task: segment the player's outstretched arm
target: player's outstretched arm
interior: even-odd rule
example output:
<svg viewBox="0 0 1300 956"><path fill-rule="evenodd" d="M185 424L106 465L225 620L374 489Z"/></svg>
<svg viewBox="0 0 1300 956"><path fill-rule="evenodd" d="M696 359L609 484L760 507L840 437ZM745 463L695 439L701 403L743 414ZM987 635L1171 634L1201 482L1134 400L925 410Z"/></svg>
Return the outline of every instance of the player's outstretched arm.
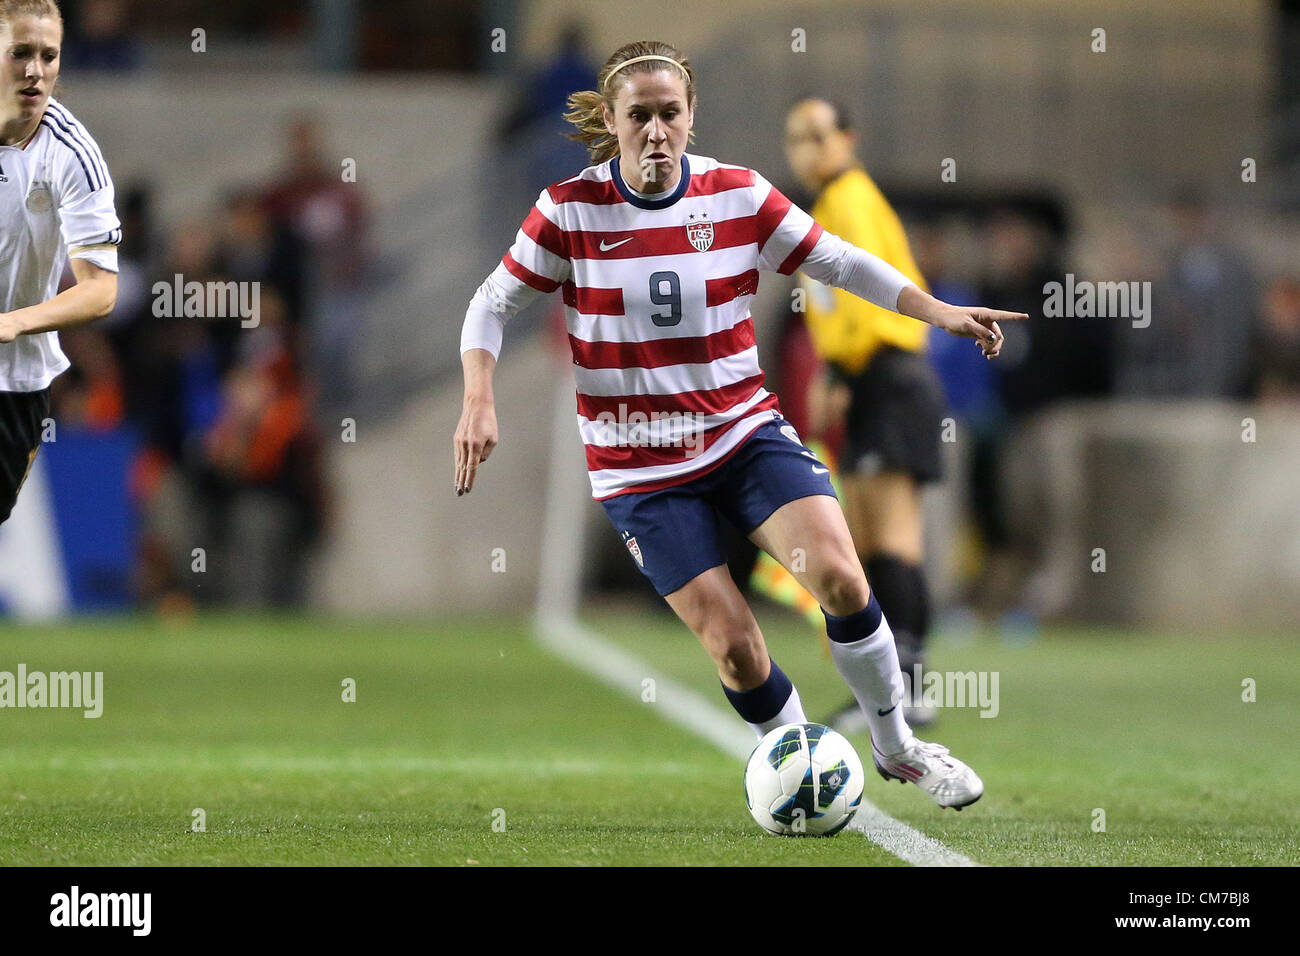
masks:
<svg viewBox="0 0 1300 956"><path fill-rule="evenodd" d="M928 323L955 335L977 339L987 359L995 358L1000 352L1004 339L998 323L1002 321L1027 320L1027 314L976 307L950 305L932 296L913 285L907 285L899 292L896 311Z"/></svg>
<svg viewBox="0 0 1300 956"><path fill-rule="evenodd" d="M847 291L878 306L927 322L953 334L976 339L987 359L999 354L1004 337L997 322L1028 319L1027 314L1000 311L976 307L954 306L937 299L918 288L912 280L883 259L829 232L823 230L798 268L813 279ZM805 213L804 223L820 229ZM798 236L806 226L800 223L793 231Z"/></svg>
<svg viewBox="0 0 1300 956"><path fill-rule="evenodd" d="M498 434L492 380L497 359L488 351L480 348L470 348L462 354L464 389L462 412L453 440L455 465L454 484L457 495L463 495L472 490L479 464L486 461L498 442Z"/></svg>
<svg viewBox="0 0 1300 956"><path fill-rule="evenodd" d="M77 283L51 299L37 305L18 309L8 313L0 313L0 343L11 342L19 335L41 333L66 329L105 317L111 313L116 303L117 289L117 273L102 268L81 258L73 258L70 263Z"/></svg>

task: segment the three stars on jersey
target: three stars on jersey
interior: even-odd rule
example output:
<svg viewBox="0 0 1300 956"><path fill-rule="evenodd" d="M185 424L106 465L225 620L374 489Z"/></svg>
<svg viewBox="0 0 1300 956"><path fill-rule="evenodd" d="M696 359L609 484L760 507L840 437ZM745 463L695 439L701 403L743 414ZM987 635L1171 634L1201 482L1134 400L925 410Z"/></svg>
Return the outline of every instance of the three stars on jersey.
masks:
<svg viewBox="0 0 1300 956"><path fill-rule="evenodd" d="M701 252L706 252L712 246L714 238L714 227L712 222L707 219L707 214L698 214L693 213L688 216L688 222L686 227L687 237L692 246Z"/></svg>

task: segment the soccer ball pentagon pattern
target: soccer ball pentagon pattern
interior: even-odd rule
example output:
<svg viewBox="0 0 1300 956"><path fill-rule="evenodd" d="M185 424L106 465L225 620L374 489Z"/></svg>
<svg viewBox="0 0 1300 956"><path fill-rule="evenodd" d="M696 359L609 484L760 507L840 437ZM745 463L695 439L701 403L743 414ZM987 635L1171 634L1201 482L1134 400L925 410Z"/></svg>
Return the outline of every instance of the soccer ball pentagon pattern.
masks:
<svg viewBox="0 0 1300 956"><path fill-rule="evenodd" d="M860 805L864 788L863 770L859 756L846 738L827 726L813 723L792 723L777 728L766 734L749 757L744 776L747 805L757 823L770 833L781 835L832 836L848 825Z"/></svg>

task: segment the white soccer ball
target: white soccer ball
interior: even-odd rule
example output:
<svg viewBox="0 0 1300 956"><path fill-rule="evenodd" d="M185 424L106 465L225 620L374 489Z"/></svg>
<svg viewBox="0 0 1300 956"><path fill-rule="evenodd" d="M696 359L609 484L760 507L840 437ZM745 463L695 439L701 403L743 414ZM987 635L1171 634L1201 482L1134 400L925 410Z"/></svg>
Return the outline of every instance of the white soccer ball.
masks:
<svg viewBox="0 0 1300 956"><path fill-rule="evenodd" d="M830 836L839 832L851 821L861 802L864 786L862 763L854 748L844 736L824 725L812 723L792 723L776 728L765 735L748 759L744 778L747 804L754 819L768 832L780 835Z"/></svg>

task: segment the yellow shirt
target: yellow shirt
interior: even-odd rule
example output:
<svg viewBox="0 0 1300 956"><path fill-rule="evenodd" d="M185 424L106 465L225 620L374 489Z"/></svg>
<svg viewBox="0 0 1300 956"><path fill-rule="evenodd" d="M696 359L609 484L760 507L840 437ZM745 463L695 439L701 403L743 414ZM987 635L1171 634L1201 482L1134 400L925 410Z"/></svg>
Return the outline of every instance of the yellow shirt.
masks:
<svg viewBox="0 0 1300 956"><path fill-rule="evenodd" d="M927 328L923 322L879 307L844 290L826 286L800 273L800 282L805 292L806 322L819 356L853 374L862 370L877 350L886 345L917 352L924 350ZM929 290L913 259L899 218L863 168L853 167L836 178L823 190L810 214L830 232L892 264L925 291Z"/></svg>

